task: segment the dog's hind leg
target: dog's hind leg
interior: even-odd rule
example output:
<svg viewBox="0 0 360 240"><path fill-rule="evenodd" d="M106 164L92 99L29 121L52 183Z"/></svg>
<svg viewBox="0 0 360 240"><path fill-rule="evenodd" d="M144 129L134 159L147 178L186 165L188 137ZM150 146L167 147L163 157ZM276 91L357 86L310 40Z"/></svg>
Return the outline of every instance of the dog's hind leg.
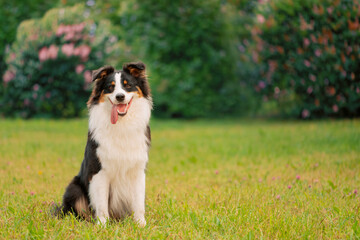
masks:
<svg viewBox="0 0 360 240"><path fill-rule="evenodd" d="M66 190L63 197L63 202L59 212L62 212L64 215L70 212L72 212L77 216L79 216L89 220L90 216L90 211L89 206L88 199L87 195L80 182L80 178L76 175L71 182L66 189Z"/></svg>

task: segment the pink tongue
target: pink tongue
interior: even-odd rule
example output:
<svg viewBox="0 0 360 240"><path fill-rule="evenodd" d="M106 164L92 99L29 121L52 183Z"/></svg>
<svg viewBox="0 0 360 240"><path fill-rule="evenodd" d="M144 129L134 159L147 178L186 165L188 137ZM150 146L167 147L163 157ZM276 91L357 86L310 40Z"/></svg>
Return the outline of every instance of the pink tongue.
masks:
<svg viewBox="0 0 360 240"><path fill-rule="evenodd" d="M119 104L117 105L113 104L111 114L111 122L112 124L116 124L116 123L118 119L118 110L121 113L126 113L126 108L127 104Z"/></svg>

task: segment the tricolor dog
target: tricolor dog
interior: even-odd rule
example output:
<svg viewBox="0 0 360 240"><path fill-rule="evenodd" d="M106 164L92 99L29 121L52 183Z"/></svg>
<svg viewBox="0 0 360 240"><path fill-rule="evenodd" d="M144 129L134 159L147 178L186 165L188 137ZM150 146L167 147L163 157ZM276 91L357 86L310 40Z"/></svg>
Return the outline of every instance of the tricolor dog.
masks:
<svg viewBox="0 0 360 240"><path fill-rule="evenodd" d="M105 66L93 72L92 77L94 84L92 93L87 103L89 112L89 122L88 137L84 156L79 173L73 179L67 187L63 197L62 205L57 210L57 214L65 214L71 212L76 215L87 219L94 217L100 223L105 223L109 218L116 219L121 219L132 214L135 221L141 226L145 226L145 170L148 160L148 154L151 140L149 123L152 107L152 100L149 86L145 72L145 65L139 62L124 64L122 70L116 70L110 66Z"/></svg>

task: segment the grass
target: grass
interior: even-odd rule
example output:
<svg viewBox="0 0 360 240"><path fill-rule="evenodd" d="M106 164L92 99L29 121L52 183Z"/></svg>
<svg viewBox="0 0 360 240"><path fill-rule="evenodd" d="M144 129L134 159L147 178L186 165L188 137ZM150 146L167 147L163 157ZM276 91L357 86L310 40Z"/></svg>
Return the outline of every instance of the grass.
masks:
<svg viewBox="0 0 360 240"><path fill-rule="evenodd" d="M19 120L0 120L0 239L201 239L360 239L360 183L360 120L304 122L278 122L235 120L204 121L174 121L152 120L153 143L147 175L146 216L148 225L143 229L138 227L131 218L102 227L92 223L76 220L72 215L62 219L53 219L49 213L52 201L60 202L65 186L78 171L82 160L87 134L87 120L52 121L40 120L23 121Z"/></svg>

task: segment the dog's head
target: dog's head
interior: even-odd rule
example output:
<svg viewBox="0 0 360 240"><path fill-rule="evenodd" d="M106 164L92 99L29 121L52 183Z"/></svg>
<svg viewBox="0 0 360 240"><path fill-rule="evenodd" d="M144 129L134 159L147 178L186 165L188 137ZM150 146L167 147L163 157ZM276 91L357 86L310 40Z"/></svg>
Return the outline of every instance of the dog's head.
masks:
<svg viewBox="0 0 360 240"><path fill-rule="evenodd" d="M126 115L131 106L132 102L140 98L150 98L150 90L145 71L145 64L141 62L131 63L124 64L122 70L118 71L111 66L105 66L92 72L92 78L94 85L92 93L87 104L89 108L95 105L103 103L111 105L111 121L114 125L117 121L119 116L122 117Z"/></svg>

